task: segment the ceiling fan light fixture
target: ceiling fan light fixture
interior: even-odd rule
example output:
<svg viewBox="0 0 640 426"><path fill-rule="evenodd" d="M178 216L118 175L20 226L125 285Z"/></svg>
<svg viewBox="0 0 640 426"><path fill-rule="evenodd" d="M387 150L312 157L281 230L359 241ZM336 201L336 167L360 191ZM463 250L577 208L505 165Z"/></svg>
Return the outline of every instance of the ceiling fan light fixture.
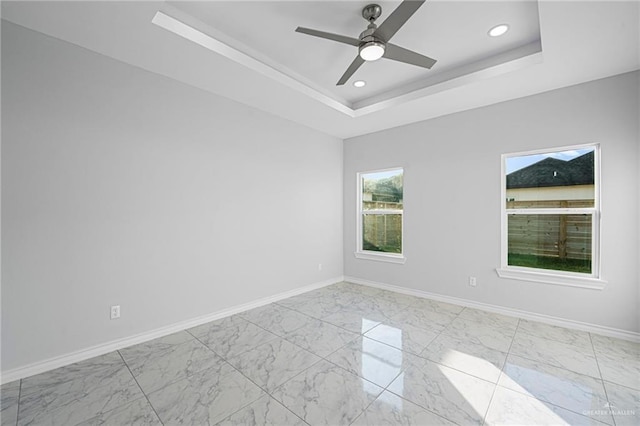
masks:
<svg viewBox="0 0 640 426"><path fill-rule="evenodd" d="M500 24L493 27L488 31L488 35L492 37L498 37L505 34L509 29L509 25L505 24Z"/></svg>
<svg viewBox="0 0 640 426"><path fill-rule="evenodd" d="M385 51L385 46L383 43L376 41L371 41L362 45L359 50L359 54L362 59L366 61L374 61L380 59L384 55Z"/></svg>

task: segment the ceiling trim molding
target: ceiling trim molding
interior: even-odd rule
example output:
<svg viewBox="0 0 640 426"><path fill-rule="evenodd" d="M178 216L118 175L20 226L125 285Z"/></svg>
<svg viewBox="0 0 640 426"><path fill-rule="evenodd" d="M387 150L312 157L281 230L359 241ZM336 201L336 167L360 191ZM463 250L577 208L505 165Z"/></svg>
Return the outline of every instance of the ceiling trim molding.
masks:
<svg viewBox="0 0 640 426"><path fill-rule="evenodd" d="M379 100L375 99L365 100L355 105L354 111L357 117L389 108L414 100L483 80L542 63L543 59L541 44L537 41L513 50L482 61L475 62L463 67L456 68L430 79L420 81L409 86L405 86L397 90L401 93L396 95L382 94ZM370 105L367 101L373 101Z"/></svg>
<svg viewBox="0 0 640 426"><path fill-rule="evenodd" d="M351 118L360 117L404 104L425 97L534 65L542 62L542 48L540 39L528 44L494 56L443 72L432 77L406 85L394 90L353 103L342 102L279 69L240 50L160 10L154 16L151 22L155 25L250 69L262 75L299 92ZM196 21L195 18L173 9L172 14L181 16L186 21ZM198 26L207 26L198 22Z"/></svg>
<svg viewBox="0 0 640 426"><path fill-rule="evenodd" d="M330 107L351 117L355 117L354 110L348 106L330 97L278 70L192 27L166 14L161 11L157 11L152 20L152 23L162 28L223 56L235 62L300 92Z"/></svg>

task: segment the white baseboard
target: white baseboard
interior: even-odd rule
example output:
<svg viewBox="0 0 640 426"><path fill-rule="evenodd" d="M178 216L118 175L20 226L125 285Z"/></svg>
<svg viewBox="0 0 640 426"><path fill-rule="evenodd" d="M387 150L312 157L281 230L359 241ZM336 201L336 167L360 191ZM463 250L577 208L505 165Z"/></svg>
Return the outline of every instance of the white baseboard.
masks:
<svg viewBox="0 0 640 426"><path fill-rule="evenodd" d="M608 327L590 323L583 322L526 311L478 302L471 300L437 294L364 279L348 276L344 276L345 281L413 296L430 299L505 315L539 322L562 327L589 332L596 334L637 342L640 342L640 333Z"/></svg>
<svg viewBox="0 0 640 426"><path fill-rule="evenodd" d="M10 382L98 356L133 345L141 343L197 326L271 303L340 282L344 280L343 275L324 281L315 283L232 307L219 311L145 332L90 347L6 371L2 371L0 383L4 384Z"/></svg>

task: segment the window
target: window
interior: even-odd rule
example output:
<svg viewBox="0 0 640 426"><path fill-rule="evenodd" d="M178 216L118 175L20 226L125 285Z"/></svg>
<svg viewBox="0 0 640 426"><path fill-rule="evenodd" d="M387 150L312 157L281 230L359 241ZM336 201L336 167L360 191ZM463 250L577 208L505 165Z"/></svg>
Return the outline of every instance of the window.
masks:
<svg viewBox="0 0 640 426"><path fill-rule="evenodd" d="M599 145L584 145L551 150L503 155L502 192L502 262L498 274L503 277L587 287L601 288L599 266Z"/></svg>
<svg viewBox="0 0 640 426"><path fill-rule="evenodd" d="M403 169L398 168L362 173L358 173L358 195L357 246L356 257L366 259L387 261L397 263L404 263L403 248Z"/></svg>

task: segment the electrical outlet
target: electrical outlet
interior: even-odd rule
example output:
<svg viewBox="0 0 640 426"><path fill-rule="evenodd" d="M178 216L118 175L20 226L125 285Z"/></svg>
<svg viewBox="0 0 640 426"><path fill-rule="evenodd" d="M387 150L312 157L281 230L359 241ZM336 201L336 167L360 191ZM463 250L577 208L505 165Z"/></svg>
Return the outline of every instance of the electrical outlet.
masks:
<svg viewBox="0 0 640 426"><path fill-rule="evenodd" d="M318 264L318 270L321 271L322 271L323 265L322 264Z"/></svg>
<svg viewBox="0 0 640 426"><path fill-rule="evenodd" d="M110 307L110 319L116 319L120 318L120 305L115 305Z"/></svg>
<svg viewBox="0 0 640 426"><path fill-rule="evenodd" d="M477 278L473 276L469 276L469 286L475 287L477 284L476 279Z"/></svg>

